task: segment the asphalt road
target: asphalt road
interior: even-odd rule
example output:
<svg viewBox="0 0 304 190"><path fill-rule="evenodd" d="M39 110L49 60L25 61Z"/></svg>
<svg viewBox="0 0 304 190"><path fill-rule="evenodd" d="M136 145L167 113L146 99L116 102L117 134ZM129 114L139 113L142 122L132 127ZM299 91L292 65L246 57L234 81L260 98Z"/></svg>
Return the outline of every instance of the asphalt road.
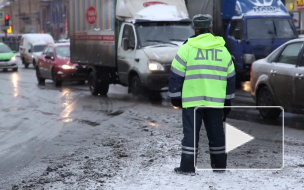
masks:
<svg viewBox="0 0 304 190"><path fill-rule="evenodd" d="M171 146L177 146L175 136L180 136L180 130L173 125L180 126L181 120L179 116L180 110L173 109L164 92L162 101L155 102L147 101L138 102L133 100L125 87L118 85L111 85L110 90L107 97L97 97L90 94L87 85L81 85L72 82L63 83L62 87L55 87L52 81L47 80L45 86L39 86L36 79L35 71L31 65L27 70L20 63L18 72L0 72L1 97L0 102L1 107L0 117L1 121L0 132L0 178L7 188L15 183L19 184L24 179L26 185L34 184L38 187L44 186L45 182L37 181L32 182L26 176L34 176L39 179L45 179L45 175L34 170L37 163L40 167L52 168L55 161L52 155L62 161L58 164L64 168L66 173L70 168L62 166L67 165L80 164L77 160L79 155L90 157L95 154L87 151L99 145L93 142L108 140L110 145L113 139L107 139L118 134L115 140L116 146L120 147L120 141L131 143L121 152L107 152L106 156L111 157L115 156L121 158L128 154L126 150L137 149L140 143L149 136L155 136L160 139L145 144L143 148L149 150L159 140L165 144L176 143ZM282 127L282 118L275 122L271 122L263 120L256 109L243 109L233 109L227 120L232 124L246 127L245 131L256 136L265 133L270 134L283 134ZM284 118L285 124L285 134L300 141L304 141L303 115L291 114L286 114ZM237 89L236 99L232 102L234 106L255 106L245 83L243 89ZM148 161L143 167L149 166L149 160L155 159L153 155L161 153L166 157L171 156L176 157L179 153L177 149L167 152L161 148L164 144L157 148L151 150L156 151L149 154ZM276 147L282 148L279 136L259 137L261 142L256 143L260 145L266 142L271 144L269 149ZM90 177L92 173L88 173L81 177L80 184L87 184L83 182ZM64 183L71 176L62 176L56 179ZM76 154L72 154L68 157L64 156L65 152L75 150ZM125 162L121 163L114 159L110 163L127 165ZM120 175L119 171L109 166L109 170ZM240 167L247 167L246 163L233 165ZM291 143L292 149L296 149L298 145ZM243 151L235 153L244 156ZM275 155L280 154L280 151L274 151ZM159 129L165 130L159 135ZM292 154L301 154L296 152L292 150ZM75 173L73 177L78 176L80 173ZM271 151L268 155L273 156ZM262 151L267 152L267 148ZM78 152L81 148L82 153Z"/></svg>

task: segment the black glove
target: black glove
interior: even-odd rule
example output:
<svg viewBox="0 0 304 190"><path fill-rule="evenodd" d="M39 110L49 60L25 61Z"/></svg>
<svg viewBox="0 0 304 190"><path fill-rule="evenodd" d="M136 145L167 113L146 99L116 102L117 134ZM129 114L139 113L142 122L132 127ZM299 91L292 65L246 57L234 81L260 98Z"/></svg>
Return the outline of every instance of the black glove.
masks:
<svg viewBox="0 0 304 190"><path fill-rule="evenodd" d="M178 107L182 107L182 100L179 98L171 98L171 102L173 106Z"/></svg>
<svg viewBox="0 0 304 190"><path fill-rule="evenodd" d="M230 107L228 108L224 108L223 111L224 112L223 117L223 121L225 122L226 121L226 117L227 117L231 110L231 108ZM231 105L231 100L225 100L224 106L232 106Z"/></svg>

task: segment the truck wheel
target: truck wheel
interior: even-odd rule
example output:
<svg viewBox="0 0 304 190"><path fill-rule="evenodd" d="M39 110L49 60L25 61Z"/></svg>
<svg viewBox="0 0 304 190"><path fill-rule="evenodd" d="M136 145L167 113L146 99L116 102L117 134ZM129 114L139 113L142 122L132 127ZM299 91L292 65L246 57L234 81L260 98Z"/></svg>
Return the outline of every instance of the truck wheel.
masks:
<svg viewBox="0 0 304 190"><path fill-rule="evenodd" d="M61 86L62 82L62 81L58 79L57 73L55 68L53 68L52 71L52 79L54 83L54 84L56 87Z"/></svg>
<svg viewBox="0 0 304 190"><path fill-rule="evenodd" d="M149 100L155 102L162 101L162 96L160 91L149 91Z"/></svg>
<svg viewBox="0 0 304 190"><path fill-rule="evenodd" d="M138 99L142 98L144 94L144 90L141 82L138 76L134 76L131 81L130 90L131 93L134 98Z"/></svg>
<svg viewBox="0 0 304 190"><path fill-rule="evenodd" d="M97 83L96 79L95 72L90 72L88 79L88 83L90 91L92 95L98 95L98 90L96 90L100 87L97 86L98 81Z"/></svg>
<svg viewBox="0 0 304 190"><path fill-rule="evenodd" d="M274 106L274 99L271 93L268 88L264 86L265 87L260 87L262 88L258 90L257 95L257 106ZM274 120L278 118L281 113L281 109L277 108L258 108L259 111L261 116L266 119Z"/></svg>
<svg viewBox="0 0 304 190"><path fill-rule="evenodd" d="M41 85L45 84L45 80L46 79L42 78L40 71L38 67L36 67L36 75L38 82L39 85Z"/></svg>
<svg viewBox="0 0 304 190"><path fill-rule="evenodd" d="M97 78L96 73L95 71L92 72L90 72L88 80L88 83L91 94L96 96L97 95L99 94L105 96L103 95L107 95L109 88L109 84L108 79L106 79L105 75L100 76L103 77L99 80L102 80L99 82Z"/></svg>

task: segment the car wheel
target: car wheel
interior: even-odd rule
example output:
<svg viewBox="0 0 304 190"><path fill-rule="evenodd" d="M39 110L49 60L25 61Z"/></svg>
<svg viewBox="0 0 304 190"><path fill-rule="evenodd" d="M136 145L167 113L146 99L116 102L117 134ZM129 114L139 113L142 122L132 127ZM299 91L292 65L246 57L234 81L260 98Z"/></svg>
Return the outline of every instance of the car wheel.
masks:
<svg viewBox="0 0 304 190"><path fill-rule="evenodd" d="M3 68L3 72L7 72L9 70L5 68L4 70Z"/></svg>
<svg viewBox="0 0 304 190"><path fill-rule="evenodd" d="M144 89L141 82L139 77L138 76L134 76L131 81L130 90L130 91L132 95L135 99L140 99L144 97Z"/></svg>
<svg viewBox="0 0 304 190"><path fill-rule="evenodd" d="M12 70L15 72L19 71L18 70L18 68L13 68Z"/></svg>
<svg viewBox="0 0 304 190"><path fill-rule="evenodd" d="M56 87L61 86L62 82L62 81L58 79L57 73L55 68L53 68L52 71L52 78L53 82Z"/></svg>
<svg viewBox="0 0 304 190"><path fill-rule="evenodd" d="M36 63L34 59L33 62L34 63L32 63L34 67L36 67Z"/></svg>
<svg viewBox="0 0 304 190"><path fill-rule="evenodd" d="M24 58L22 58L22 63L26 69L27 67L28 69L29 64L26 62Z"/></svg>
<svg viewBox="0 0 304 190"><path fill-rule="evenodd" d="M259 89L257 93L257 106L275 106L274 103L274 99L271 93L268 88L264 86ZM269 119L274 120L278 118L281 113L281 109L277 108L258 108L259 111L261 116L266 119Z"/></svg>
<svg viewBox="0 0 304 190"><path fill-rule="evenodd" d="M39 85L41 85L45 84L45 80L46 79L42 78L40 71L38 67L36 67L36 75L38 82Z"/></svg>
<svg viewBox="0 0 304 190"><path fill-rule="evenodd" d="M109 88L109 84L108 80L105 76L100 79L100 83L97 79L96 73L95 71L91 71L89 75L88 82L89 88L92 95L97 95L99 94L104 96L107 95Z"/></svg>

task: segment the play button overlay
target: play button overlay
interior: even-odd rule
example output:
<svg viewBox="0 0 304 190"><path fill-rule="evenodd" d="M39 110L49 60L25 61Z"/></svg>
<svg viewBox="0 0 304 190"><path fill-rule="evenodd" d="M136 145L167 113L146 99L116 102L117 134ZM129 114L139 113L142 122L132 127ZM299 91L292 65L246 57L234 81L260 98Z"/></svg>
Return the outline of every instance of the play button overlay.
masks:
<svg viewBox="0 0 304 190"><path fill-rule="evenodd" d="M284 112L282 112L280 117L274 121L266 120L262 118L257 107L253 106L245 107L247 106L237 106L235 107L231 107L231 111L223 125L223 131L225 134L225 138L221 141L225 143L225 147L221 144L215 145L214 141L218 138L217 134L219 129L210 132L208 138L204 121L202 123L199 135L194 132L194 137L199 137L196 164L196 170L212 170L211 165L211 159L217 158L221 160L222 159L219 155L227 155L227 163L226 170L279 170L283 168L284 164ZM204 111L197 111L201 109L206 109L206 107L201 107L195 109L194 116L195 121L197 122L196 113L204 113ZM271 108L267 107L267 112L271 112ZM213 148L210 150L209 145ZM195 130L196 131L196 126L194 126ZM207 123L210 123L210 119Z"/></svg>
<svg viewBox="0 0 304 190"><path fill-rule="evenodd" d="M225 140L226 144L226 148L225 152L227 153L243 145L248 142L249 142L254 139L254 137L248 134L247 134L240 130L234 127L227 123L226 122L225 131L226 136Z"/></svg>

